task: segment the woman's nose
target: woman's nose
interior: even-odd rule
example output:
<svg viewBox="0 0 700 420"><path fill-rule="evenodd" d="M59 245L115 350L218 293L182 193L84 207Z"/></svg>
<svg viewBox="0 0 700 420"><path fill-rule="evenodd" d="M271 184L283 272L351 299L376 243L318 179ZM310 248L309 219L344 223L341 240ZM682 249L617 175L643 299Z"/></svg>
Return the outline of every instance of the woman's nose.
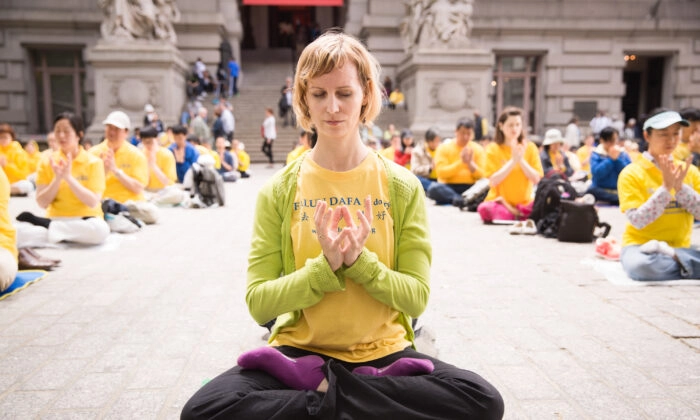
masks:
<svg viewBox="0 0 700 420"><path fill-rule="evenodd" d="M338 99L334 96L330 96L329 98L328 107L328 111L329 113L333 113L337 112L339 108L339 104Z"/></svg>

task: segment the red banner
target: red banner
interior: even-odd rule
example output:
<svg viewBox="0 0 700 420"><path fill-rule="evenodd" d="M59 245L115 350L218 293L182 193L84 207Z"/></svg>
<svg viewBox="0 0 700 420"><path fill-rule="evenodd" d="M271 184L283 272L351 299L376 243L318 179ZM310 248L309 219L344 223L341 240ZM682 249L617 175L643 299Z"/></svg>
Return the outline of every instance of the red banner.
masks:
<svg viewBox="0 0 700 420"><path fill-rule="evenodd" d="M243 0L243 5L260 6L343 6L343 0Z"/></svg>

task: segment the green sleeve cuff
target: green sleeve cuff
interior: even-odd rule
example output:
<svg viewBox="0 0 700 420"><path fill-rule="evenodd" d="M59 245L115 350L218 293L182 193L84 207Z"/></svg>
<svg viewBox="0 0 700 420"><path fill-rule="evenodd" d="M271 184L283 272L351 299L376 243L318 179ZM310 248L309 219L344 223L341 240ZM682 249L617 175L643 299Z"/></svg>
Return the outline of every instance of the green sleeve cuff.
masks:
<svg viewBox="0 0 700 420"><path fill-rule="evenodd" d="M330 292L341 291L345 288L342 272L342 268L333 273L324 255L322 253L318 256L307 260L305 265L309 271L311 287L324 292Z"/></svg>
<svg viewBox="0 0 700 420"><path fill-rule="evenodd" d="M344 269L344 275L352 279L359 284L363 284L368 282L374 278L373 274L378 262L378 258L376 254L368 250L364 247L360 255L353 265Z"/></svg>

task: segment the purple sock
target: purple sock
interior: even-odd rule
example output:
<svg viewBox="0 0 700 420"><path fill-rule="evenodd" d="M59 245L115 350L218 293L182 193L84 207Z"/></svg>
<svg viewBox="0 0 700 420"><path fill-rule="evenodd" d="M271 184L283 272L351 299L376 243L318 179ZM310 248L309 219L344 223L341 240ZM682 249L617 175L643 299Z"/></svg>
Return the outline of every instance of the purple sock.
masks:
<svg viewBox="0 0 700 420"><path fill-rule="evenodd" d="M325 377L321 369L325 361L321 357L314 355L305 356L297 358L291 358L286 356L277 350L271 347L262 347L242 354L238 359L238 366L247 369L254 369L263 371L271 375L286 385L294 389L301 390L316 390Z"/></svg>
<svg viewBox="0 0 700 420"><path fill-rule="evenodd" d="M376 376L413 376L431 373L434 369L433 362L427 359L407 358L401 358L388 366L381 368L376 368L369 366L361 366L354 369L352 373L357 374Z"/></svg>

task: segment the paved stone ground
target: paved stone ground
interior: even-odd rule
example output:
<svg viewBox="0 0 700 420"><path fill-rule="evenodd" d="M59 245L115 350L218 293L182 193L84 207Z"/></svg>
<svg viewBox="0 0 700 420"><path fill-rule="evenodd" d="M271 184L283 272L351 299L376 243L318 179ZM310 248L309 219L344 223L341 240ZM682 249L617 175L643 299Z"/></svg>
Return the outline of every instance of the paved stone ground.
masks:
<svg viewBox="0 0 700 420"><path fill-rule="evenodd" d="M248 315L244 302L245 272L255 194L272 170L257 166L253 178L227 185L227 207L202 210L164 209L161 223L132 235L113 235L103 247L47 249L44 254L63 259L63 266L11 298L0 302L0 419L176 419L184 402L206 380L233 366L238 353L263 344L262 331ZM582 260L593 256L593 245L565 244L550 239L509 235L505 226L482 226L476 214L429 205L434 253L431 302L422 320L435 334L437 351L444 360L475 371L496 384L505 398L507 419L679 419L700 418L700 286L629 287L611 284ZM613 223L613 236L620 237L624 223L616 208L602 208L600 218ZM32 199L12 199L11 211L14 215L25 209L39 210Z"/></svg>

